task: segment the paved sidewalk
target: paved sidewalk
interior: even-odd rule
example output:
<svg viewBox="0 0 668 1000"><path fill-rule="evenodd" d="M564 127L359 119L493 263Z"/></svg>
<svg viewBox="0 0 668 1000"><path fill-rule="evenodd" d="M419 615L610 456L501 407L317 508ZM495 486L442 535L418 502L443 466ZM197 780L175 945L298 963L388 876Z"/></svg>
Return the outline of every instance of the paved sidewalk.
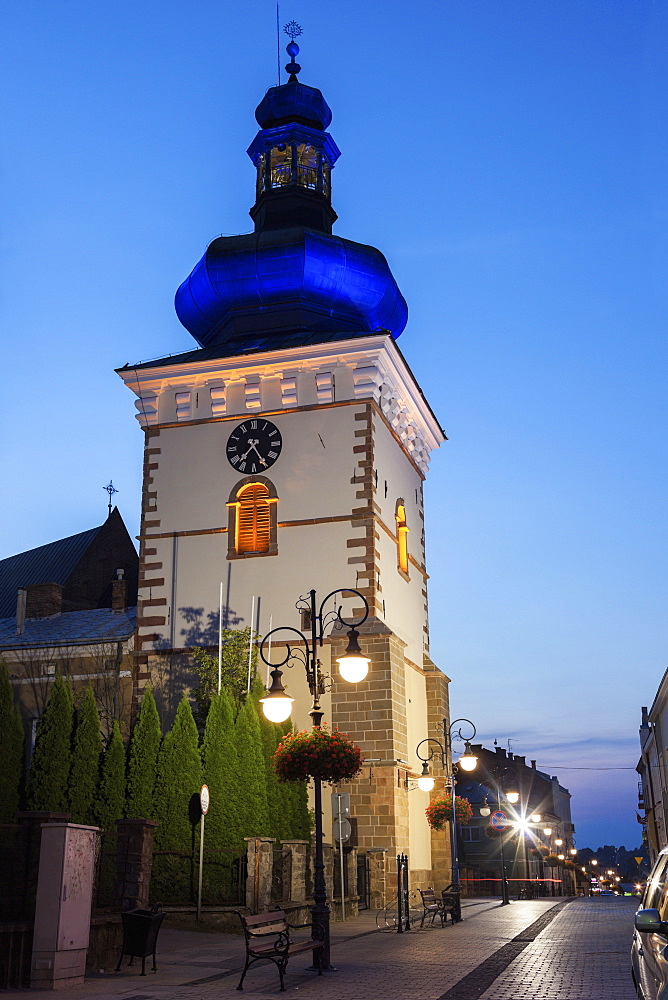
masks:
<svg viewBox="0 0 668 1000"><path fill-rule="evenodd" d="M366 912L351 922L332 924L332 960L338 971L319 977L305 970L305 956L298 956L288 967L285 992L317 1000L441 1000L449 990L538 919L561 903L556 899L521 901L502 908L497 899L465 901L464 920L455 925L415 928L401 935L390 929L377 930L375 913ZM158 972L141 978L138 966L128 970L125 964L120 974L107 973L88 978L83 986L65 992L73 1000L227 1000L240 997L236 988L243 964L244 948L242 936L179 930L164 926L159 939ZM275 1000L280 994L276 967L267 963L251 968L244 983L244 994L253 1000ZM24 998L26 991L6 991L2 998ZM592 994L592 1000L601 1000L604 994Z"/></svg>
<svg viewBox="0 0 668 1000"><path fill-rule="evenodd" d="M634 915L639 900L629 897L592 897L575 900L559 913L544 931L507 967L482 996L481 1000L593 1000L636 1000L630 973L630 950Z"/></svg>

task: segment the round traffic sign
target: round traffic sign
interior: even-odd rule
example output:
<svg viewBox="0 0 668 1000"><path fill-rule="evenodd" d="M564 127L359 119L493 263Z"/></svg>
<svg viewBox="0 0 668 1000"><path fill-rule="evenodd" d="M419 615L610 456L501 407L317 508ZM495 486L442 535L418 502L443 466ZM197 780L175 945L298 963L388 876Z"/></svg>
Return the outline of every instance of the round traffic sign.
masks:
<svg viewBox="0 0 668 1000"><path fill-rule="evenodd" d="M352 830L350 822L346 817L339 818L338 816L334 818L334 833L335 839L341 843L345 842L349 839Z"/></svg>
<svg viewBox="0 0 668 1000"><path fill-rule="evenodd" d="M501 831L505 830L508 825L508 817L503 811L498 810L490 815L490 825L496 830Z"/></svg>
<svg viewBox="0 0 668 1000"><path fill-rule="evenodd" d="M210 794L208 786L206 784L201 787L200 794L200 802L201 814L206 815L209 809L210 801Z"/></svg>

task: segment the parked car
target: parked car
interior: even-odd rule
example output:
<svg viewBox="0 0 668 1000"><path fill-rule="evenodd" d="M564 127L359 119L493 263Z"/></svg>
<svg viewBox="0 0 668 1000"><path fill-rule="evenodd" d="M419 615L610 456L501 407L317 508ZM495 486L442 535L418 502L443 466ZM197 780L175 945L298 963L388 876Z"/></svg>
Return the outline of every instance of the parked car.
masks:
<svg viewBox="0 0 668 1000"><path fill-rule="evenodd" d="M635 916L635 927L631 953L631 971L636 991L640 1000L668 1000L668 848L665 848L658 857L643 894L639 908Z"/></svg>

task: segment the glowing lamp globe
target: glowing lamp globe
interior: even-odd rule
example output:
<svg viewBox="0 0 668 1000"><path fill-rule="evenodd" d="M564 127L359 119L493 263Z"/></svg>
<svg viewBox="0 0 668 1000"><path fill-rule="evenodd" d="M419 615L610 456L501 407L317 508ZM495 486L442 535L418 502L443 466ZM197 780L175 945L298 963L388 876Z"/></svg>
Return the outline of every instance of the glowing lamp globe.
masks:
<svg viewBox="0 0 668 1000"><path fill-rule="evenodd" d="M539 823L541 820L541 814L536 813L531 815L531 821L535 823Z"/></svg>
<svg viewBox="0 0 668 1000"><path fill-rule="evenodd" d="M550 837L552 833L552 828L548 827L545 827L543 831L546 836Z"/></svg>
<svg viewBox="0 0 668 1000"><path fill-rule="evenodd" d="M418 779L418 788L424 791L431 791L433 788L435 783L434 778L430 776L427 761L423 763L422 773Z"/></svg>
<svg viewBox="0 0 668 1000"><path fill-rule="evenodd" d="M491 811L490 807L487 805L483 805L482 807L481 805L479 812L481 817L487 817L490 815Z"/></svg>
<svg viewBox="0 0 668 1000"><path fill-rule="evenodd" d="M477 756L474 755L468 742L465 744L465 751L463 756L461 756L458 762L459 766L465 771L469 772L474 770L477 764Z"/></svg>
<svg viewBox="0 0 668 1000"><path fill-rule="evenodd" d="M555 843L557 846L561 846L563 843L563 839L559 838L557 838L555 839Z"/></svg>
<svg viewBox="0 0 668 1000"><path fill-rule="evenodd" d="M506 797L509 803L516 804L519 800L519 793L514 791L506 792Z"/></svg>
<svg viewBox="0 0 668 1000"><path fill-rule="evenodd" d="M359 683L367 676L370 662L370 658L364 656L360 648L358 640L358 633L355 629L351 629L348 633L348 645L345 651L337 660L341 677L349 683Z"/></svg>
<svg viewBox="0 0 668 1000"><path fill-rule="evenodd" d="M265 717L271 722L278 723L286 721L290 716L294 699L288 696L282 684L281 680L282 672L278 669L271 671L272 683L266 695L260 699Z"/></svg>

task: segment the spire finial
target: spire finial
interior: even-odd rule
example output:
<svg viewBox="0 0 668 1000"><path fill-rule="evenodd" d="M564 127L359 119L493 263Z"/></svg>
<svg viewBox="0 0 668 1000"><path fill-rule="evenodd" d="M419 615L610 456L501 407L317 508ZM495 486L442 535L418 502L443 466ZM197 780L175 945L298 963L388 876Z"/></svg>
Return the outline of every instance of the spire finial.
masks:
<svg viewBox="0 0 668 1000"><path fill-rule="evenodd" d="M110 480L110 483L106 485L103 489L108 492L109 496L108 509L108 516L110 516L112 512L112 496L120 491L113 486L112 480Z"/></svg>
<svg viewBox="0 0 668 1000"><path fill-rule="evenodd" d="M291 60L285 67L286 72L290 74L288 82L297 82L297 74L301 71L301 66L294 61L300 50L294 39L302 34L303 30L299 24L293 19L285 25L283 30L289 36L291 40L285 48Z"/></svg>

